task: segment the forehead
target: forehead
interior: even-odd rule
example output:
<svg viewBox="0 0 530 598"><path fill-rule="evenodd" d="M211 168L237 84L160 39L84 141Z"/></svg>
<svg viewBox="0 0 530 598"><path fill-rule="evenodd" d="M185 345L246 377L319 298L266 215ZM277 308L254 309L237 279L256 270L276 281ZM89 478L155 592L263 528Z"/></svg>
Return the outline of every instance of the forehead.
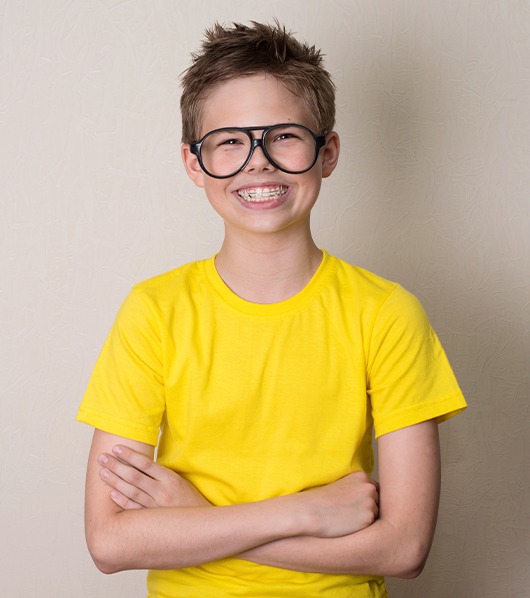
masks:
<svg viewBox="0 0 530 598"><path fill-rule="evenodd" d="M224 82L215 87L206 100L202 112L200 136L214 129L225 127L267 126L274 124L291 122L304 125L313 130L317 127L316 118L312 115L303 101L289 90L275 76L264 74L258 74L249 76L235 78Z"/></svg>

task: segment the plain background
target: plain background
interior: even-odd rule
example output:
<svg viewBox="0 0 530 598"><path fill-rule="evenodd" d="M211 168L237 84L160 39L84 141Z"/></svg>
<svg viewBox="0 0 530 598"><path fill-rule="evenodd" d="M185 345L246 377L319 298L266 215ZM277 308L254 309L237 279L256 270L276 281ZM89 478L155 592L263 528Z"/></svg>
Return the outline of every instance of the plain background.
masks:
<svg viewBox="0 0 530 598"><path fill-rule="evenodd" d="M202 195L187 178L180 160L179 75L189 63L189 53L198 47L204 27L220 22L279 19L302 38L322 48L338 88L338 122L342 151L339 168L325 184L313 220L317 243L340 257L398 281L419 296L443 342L469 402L468 412L441 426L444 482L438 530L428 567L417 581L389 581L392 597L489 598L530 596L529 395L530 341L530 4L523 0L292 0L288 2L139 0L0 0L0 260L1 490L0 494L2 595L8 598L51 597L137 598L145 595L143 571L106 577L96 571L86 550L83 532L84 469L92 430L73 421L90 372L119 306L133 283L218 250L223 228Z"/></svg>

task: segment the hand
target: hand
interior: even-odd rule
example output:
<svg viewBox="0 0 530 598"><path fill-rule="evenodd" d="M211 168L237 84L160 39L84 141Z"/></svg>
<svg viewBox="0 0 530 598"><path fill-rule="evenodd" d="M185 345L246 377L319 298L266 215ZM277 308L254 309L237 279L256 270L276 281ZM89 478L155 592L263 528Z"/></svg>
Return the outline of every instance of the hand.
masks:
<svg viewBox="0 0 530 598"><path fill-rule="evenodd" d="M355 472L327 485L302 492L299 496L310 515L314 531L311 535L319 537L336 537L348 535L370 526L377 519L379 511L378 505L379 501L378 483L363 472Z"/></svg>
<svg viewBox="0 0 530 598"><path fill-rule="evenodd" d="M124 446L118 445L113 448L113 455L105 453L98 457L98 462L102 467L100 471L100 477L112 490L110 494L111 499L119 506L125 510L162 507L202 507L211 505L197 489L183 477L171 470L154 462L144 455Z"/></svg>

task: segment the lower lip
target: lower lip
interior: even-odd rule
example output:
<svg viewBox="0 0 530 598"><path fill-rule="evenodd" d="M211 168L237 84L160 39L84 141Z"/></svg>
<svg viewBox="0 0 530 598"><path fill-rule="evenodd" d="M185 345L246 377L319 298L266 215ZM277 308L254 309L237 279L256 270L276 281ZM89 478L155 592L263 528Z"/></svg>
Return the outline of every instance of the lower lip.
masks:
<svg viewBox="0 0 530 598"><path fill-rule="evenodd" d="M248 209L257 211L268 210L276 208L282 205L286 200L289 194L289 190L281 196L270 200L255 202L246 201L237 194L237 192L233 193L241 205Z"/></svg>

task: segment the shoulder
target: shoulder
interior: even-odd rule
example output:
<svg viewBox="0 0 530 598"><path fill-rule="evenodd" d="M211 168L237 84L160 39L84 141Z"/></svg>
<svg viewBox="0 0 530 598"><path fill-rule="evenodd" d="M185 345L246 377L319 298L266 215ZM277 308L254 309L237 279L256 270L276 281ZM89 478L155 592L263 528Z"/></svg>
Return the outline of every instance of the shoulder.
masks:
<svg viewBox="0 0 530 598"><path fill-rule="evenodd" d="M392 321L399 320L410 323L412 321L425 323L426 316L422 306L416 296L397 282L386 278L359 266L353 265L339 258L330 256L334 269L334 276L330 278L329 291L338 297L341 303L348 306L348 310L353 310L361 315L362 319L373 327L390 325Z"/></svg>
<svg viewBox="0 0 530 598"><path fill-rule="evenodd" d="M389 293L397 286L396 282L385 278L362 267L351 264L337 257L333 257L336 263L337 276L341 281L354 286L365 291L365 292L379 296L383 296Z"/></svg>
<svg viewBox="0 0 530 598"><path fill-rule="evenodd" d="M133 292L151 295L170 293L177 288L187 286L203 276L205 260L198 260L182 265L160 274L154 276L138 283L133 286Z"/></svg>
<svg viewBox="0 0 530 598"><path fill-rule="evenodd" d="M119 314L119 319L123 321L139 319L164 320L177 310L181 310L191 302L197 302L200 295L204 294L205 260L201 260L185 264L145 280L134 285L123 302Z"/></svg>
<svg viewBox="0 0 530 598"><path fill-rule="evenodd" d="M391 296L394 294L408 293L396 282L383 277L362 267L351 264L338 257L328 256L333 265L334 275L330 280L330 285L344 298L353 300L357 305L366 307L370 306L374 307L381 306Z"/></svg>
<svg viewBox="0 0 530 598"><path fill-rule="evenodd" d="M198 260L182 265L160 274L145 280L134 285L131 291L131 295L141 296L146 300L158 304L163 304L167 301L174 302L183 296L187 296L203 286L205 277L205 265L208 260Z"/></svg>

